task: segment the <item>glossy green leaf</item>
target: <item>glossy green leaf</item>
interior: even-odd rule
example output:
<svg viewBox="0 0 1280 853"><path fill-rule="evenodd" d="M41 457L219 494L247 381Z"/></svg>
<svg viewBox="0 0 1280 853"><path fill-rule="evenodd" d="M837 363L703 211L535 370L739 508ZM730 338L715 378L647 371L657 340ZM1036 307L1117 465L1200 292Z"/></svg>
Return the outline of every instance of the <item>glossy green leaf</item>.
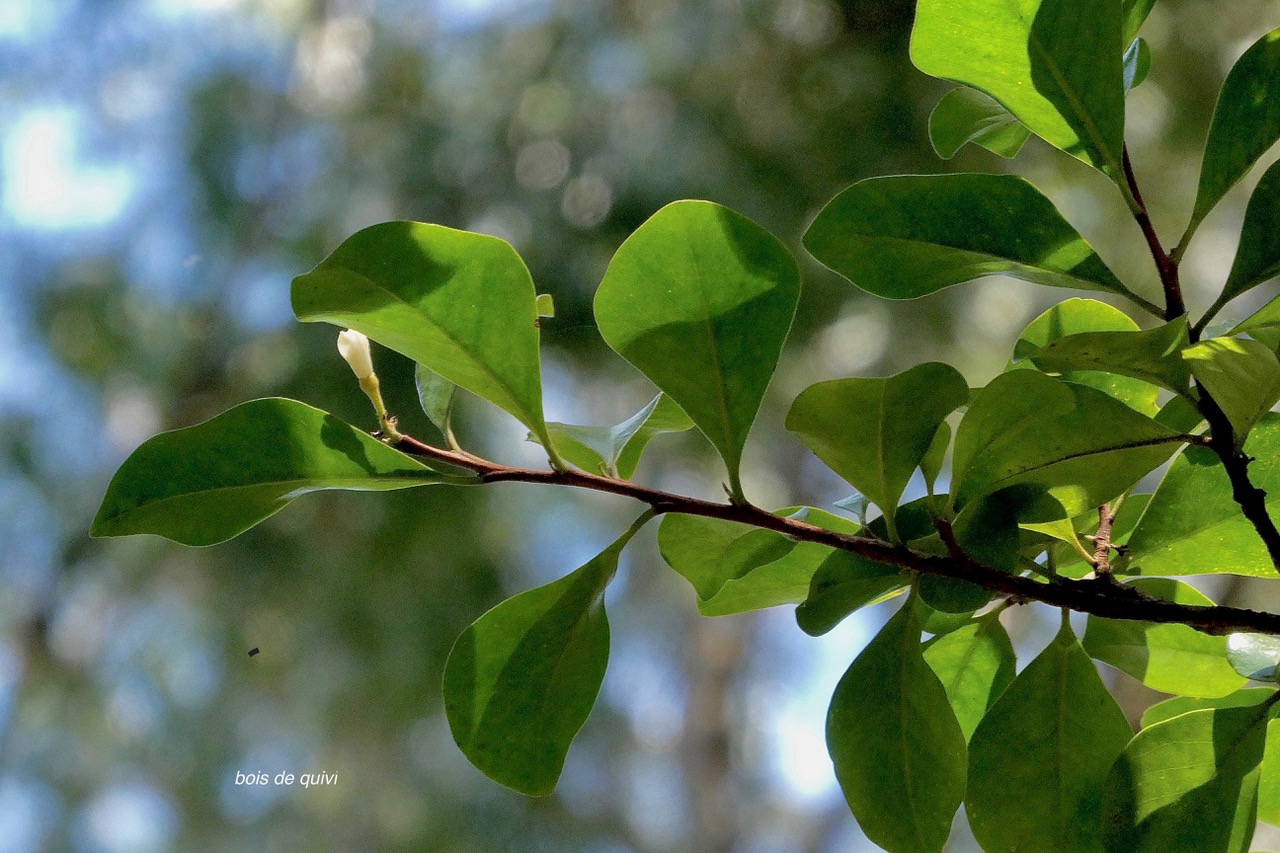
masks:
<svg viewBox="0 0 1280 853"><path fill-rule="evenodd" d="M420 403L429 420L439 429L451 446L456 446L456 441L453 437L452 424L452 416L457 386L421 363L416 363L415 368L415 386Z"/></svg>
<svg viewBox="0 0 1280 853"><path fill-rule="evenodd" d="M347 326L431 369L449 381L503 408L539 435L544 435L535 289L526 266L512 247L498 238L423 223L389 222L365 228L348 238L311 272L293 279L292 306L299 320Z"/></svg>
<svg viewBox="0 0 1280 853"><path fill-rule="evenodd" d="M536 295L535 309L539 318L553 318L555 314L554 298L551 294L545 293Z"/></svg>
<svg viewBox="0 0 1280 853"><path fill-rule="evenodd" d="M923 632L933 635L931 642L941 636L952 633L970 624L974 619L975 611L969 611L962 613L948 613L933 609L917 594L911 600L910 605L916 609L916 618L920 627ZM926 643L925 647L926 651L930 643Z"/></svg>
<svg viewBox="0 0 1280 853"><path fill-rule="evenodd" d="M1134 39L1155 4L1155 0L1123 0L1122 6L1124 43Z"/></svg>
<svg viewBox="0 0 1280 853"><path fill-rule="evenodd" d="M569 462L589 472L625 479L631 478L648 443L659 434L684 431L693 427L693 421L668 397L660 394L637 413L621 423L611 427L578 426L553 422L548 423L548 430L560 455Z"/></svg>
<svg viewBox="0 0 1280 853"><path fill-rule="evenodd" d="M797 607L795 615L798 626L809 635L818 636L827 633L849 615L864 607L872 605L898 594L910 584L912 576L892 566L872 561L844 551L833 551L814 571L806 597Z"/></svg>
<svg viewBox="0 0 1280 853"><path fill-rule="evenodd" d="M658 535L659 550L667 564L689 581L697 593L700 613L707 616L725 615L804 601L809 594L811 580L820 567L834 555L833 548L810 542L798 542L776 532L721 520L677 514L663 516ZM856 534L858 526L846 519L813 508L786 508L778 514L798 517L823 528Z"/></svg>
<svg viewBox="0 0 1280 853"><path fill-rule="evenodd" d="M980 722L970 741L969 784L964 803L974 836L986 850L1054 851L1060 853L1098 850L1100 830L1098 818L1102 781L1132 735L1128 722L1064 619L1057 637L1012 682Z"/></svg>
<svg viewBox="0 0 1280 853"><path fill-rule="evenodd" d="M331 489L383 491L444 482L480 482L471 476L443 474L324 412L293 400L270 398L243 403L203 423L157 435L140 445L115 473L90 530L93 537L152 533L188 545L209 545L228 540L278 512L297 497L310 492Z"/></svg>
<svg viewBox="0 0 1280 853"><path fill-rule="evenodd" d="M1216 454L1209 448L1190 446L1177 457L1151 499L1128 543L1125 571L1146 575L1181 575L1221 573L1274 577L1276 571L1258 534L1232 498L1232 488ZM1266 504L1270 513L1280 518L1280 416L1266 415L1253 430L1243 450L1256 460L1249 465L1252 483L1267 492Z"/></svg>
<svg viewBox="0 0 1280 853"><path fill-rule="evenodd" d="M1106 849L1112 853L1168 853L1173 850L1224 851L1243 853L1247 850L1255 825L1257 784L1271 702L1255 706L1193 711L1143 729L1127 746L1105 782L1103 802Z"/></svg>
<svg viewBox="0 0 1280 853"><path fill-rule="evenodd" d="M944 687L921 655L920 628L911 606L903 606L855 660L835 688L827 720L827 744L841 788L860 827L872 841L891 853L939 853L944 847L966 785L966 747L964 734L950 706Z"/></svg>
<svg viewBox="0 0 1280 853"><path fill-rule="evenodd" d="M1213 338L1184 349L1182 355L1193 375L1218 404L1234 429L1237 447L1242 445L1250 429L1280 398L1280 361L1273 350L1260 342L1239 338Z"/></svg>
<svg viewBox="0 0 1280 853"><path fill-rule="evenodd" d="M1277 673L1280 668L1280 638L1268 635L1247 633L1235 633L1226 638L1227 661L1239 675L1255 681L1278 681Z"/></svg>
<svg viewBox="0 0 1280 853"><path fill-rule="evenodd" d="M1089 299L1072 298L1055 305L1036 318L1018 337L1008 369L1033 369L1032 355L1059 340L1082 334L1137 332L1140 328L1127 314L1105 303ZM1064 380L1098 389L1120 400L1136 410L1149 415L1157 412L1159 389L1148 382L1111 372L1081 369L1064 372L1061 376Z"/></svg>
<svg viewBox="0 0 1280 853"><path fill-rule="evenodd" d="M1267 723L1267 731L1258 790L1258 819L1280 827L1280 721L1273 719Z"/></svg>
<svg viewBox="0 0 1280 853"><path fill-rule="evenodd" d="M1032 371L1017 370L1003 374L975 394L957 433L953 463L954 505L958 508L985 495L1020 486L1020 521L1033 522L1073 516L1113 499L1166 460L1177 446L1161 442L1175 433L1098 390L1064 382Z"/></svg>
<svg viewBox="0 0 1280 853"><path fill-rule="evenodd" d="M1220 697L1233 693L1244 686L1245 681L1227 661L1227 637L1207 635L1185 625L1116 620L1090 616L1082 644L1089 655L1122 671L1152 688L1163 692L1198 697ZM1187 584L1168 578L1141 578L1130 583L1140 591L1159 598L1192 605L1212 605L1212 600Z"/></svg>
<svg viewBox="0 0 1280 853"><path fill-rule="evenodd" d="M1149 73L1151 64L1151 55L1150 48L1145 39L1135 38L1123 56L1123 70L1124 86L1126 93L1144 82Z"/></svg>
<svg viewBox="0 0 1280 853"><path fill-rule="evenodd" d="M1233 336L1241 334L1247 334L1252 338L1274 348L1280 345L1280 296L1277 296L1229 331L1228 335Z"/></svg>
<svg viewBox="0 0 1280 853"><path fill-rule="evenodd" d="M446 714L454 739L468 759L489 777L526 795L546 795L553 791L570 744L590 714L606 670L611 636L603 601L604 590L616 572L621 551L640 524L635 525L604 552L570 574L550 584L516 595L490 610L466 628L455 643L446 662L443 683Z"/></svg>
<svg viewBox="0 0 1280 853"><path fill-rule="evenodd" d="M1190 232L1235 184L1241 180L1253 165L1280 137L1280 29L1274 29L1253 44L1234 65L1223 84L1213 116L1206 145Z"/></svg>
<svg viewBox="0 0 1280 853"><path fill-rule="evenodd" d="M924 658L941 682L966 739L970 738L987 711L1014 678L1016 667L1016 657L1010 638L998 618L998 613L993 611L929 642L923 653Z"/></svg>
<svg viewBox="0 0 1280 853"><path fill-rule="evenodd" d="M920 461L920 468L925 480L927 490L932 494L937 480L943 469L946 453L950 446L952 432L949 424L944 421L939 426L930 442L929 446Z"/></svg>
<svg viewBox="0 0 1280 853"><path fill-rule="evenodd" d="M1131 295L1086 241L1062 217L1050 201L1026 180L1012 175L948 174L927 176L890 176L862 180L837 195L819 214L804 236L804 245L819 261L866 291L890 299L911 299L987 275L1003 274L1034 283Z"/></svg>
<svg viewBox="0 0 1280 853"><path fill-rule="evenodd" d="M1077 371L1091 371L1124 375L1185 395L1191 395L1191 375L1181 355L1182 349L1189 345L1186 318L1180 317L1148 331L1105 331L1085 332L1058 338L1032 353L1029 358L1039 369L1048 373L1067 375Z"/></svg>
<svg viewBox="0 0 1280 853"><path fill-rule="evenodd" d="M1223 303L1280 274L1280 228L1276 227L1280 219L1280 160L1267 169L1254 190L1247 207L1236 256L1219 301Z"/></svg>
<svg viewBox="0 0 1280 853"><path fill-rule="evenodd" d="M928 128L931 144L941 159L951 159L965 144L974 143L1002 157L1011 158L1016 155L1031 133L996 101L982 92L966 87L959 87L947 93L935 107L930 116Z"/></svg>
<svg viewBox="0 0 1280 853"><path fill-rule="evenodd" d="M799 296L800 278L794 259L783 244L752 221L728 209L708 202L683 201L664 206L621 245L611 262L595 297L595 316L605 341L647 376L691 417L724 458L734 494L740 497L739 468L742 450L790 327Z"/></svg>
<svg viewBox="0 0 1280 853"><path fill-rule="evenodd" d="M884 514L891 540L898 541L893 515L903 491L925 455L943 419L968 399L969 389L962 375L948 364L926 363L889 378L855 378L827 381L810 386L797 397L787 417L786 428L795 433L825 463L879 507Z"/></svg>
<svg viewBox="0 0 1280 853"><path fill-rule="evenodd" d="M1124 129L1124 94L1122 56L1126 44L1120 3L1095 0L919 0L911 40L911 58L920 71L981 90L997 100L1024 125L1045 140L1116 177L1120 176Z"/></svg>
<svg viewBox="0 0 1280 853"><path fill-rule="evenodd" d="M987 604L992 599L992 593L978 585L964 580L933 575L926 575L920 579L918 590L920 599L933 609L942 613L951 614L971 613Z"/></svg>
<svg viewBox="0 0 1280 853"><path fill-rule="evenodd" d="M1272 688L1251 687L1239 690L1226 696L1209 698L1185 697L1175 697L1152 705L1143 715L1141 725L1146 728L1177 716L1199 710L1255 706L1271 697L1276 691Z"/></svg>

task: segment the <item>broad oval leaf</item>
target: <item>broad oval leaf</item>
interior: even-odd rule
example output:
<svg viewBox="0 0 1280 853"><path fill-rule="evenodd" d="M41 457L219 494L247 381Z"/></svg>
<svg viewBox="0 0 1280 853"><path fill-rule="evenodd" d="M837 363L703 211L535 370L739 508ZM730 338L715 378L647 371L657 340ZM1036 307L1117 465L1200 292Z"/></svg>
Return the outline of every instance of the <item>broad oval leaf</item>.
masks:
<svg viewBox="0 0 1280 853"><path fill-rule="evenodd" d="M1184 697L1176 697L1154 704L1144 712L1141 723L1143 729L1177 716L1199 710L1238 707L1255 706L1273 696L1276 692L1274 688L1256 687L1248 687L1225 696L1212 698Z"/></svg>
<svg viewBox="0 0 1280 853"><path fill-rule="evenodd" d="M951 159L965 144L974 143L1002 157L1011 158L1016 155L1031 133L1002 106L989 96L977 90L961 86L947 93L930 114L928 127L931 144L941 159Z"/></svg>
<svg viewBox="0 0 1280 853"><path fill-rule="evenodd" d="M993 611L929 642L923 653L924 658L941 682L966 739L970 738L984 715L1013 680L1016 669L1016 657L1010 638L998 619L998 612Z"/></svg>
<svg viewBox="0 0 1280 853"><path fill-rule="evenodd" d="M1056 637L1013 681L979 723L970 741L969 784L965 799L966 812L975 836L985 850L1051 850L1062 853L1094 851L1099 847L1101 784L1132 735L1128 722L1065 621Z"/></svg>
<svg viewBox="0 0 1280 853"><path fill-rule="evenodd" d="M357 330L509 412L537 434L545 436L538 345L536 293L527 268L512 246L497 238L424 223L397 221L367 227L348 238L311 272L293 279L292 306L299 321L327 322Z"/></svg>
<svg viewBox="0 0 1280 853"><path fill-rule="evenodd" d="M1275 226L1280 220L1280 160L1266 170L1253 192L1247 206L1238 249L1221 296L1218 301L1223 304L1256 286L1280 274L1280 229Z"/></svg>
<svg viewBox="0 0 1280 853"><path fill-rule="evenodd" d="M1221 408L1233 427L1237 447L1241 446L1254 425L1280 398L1280 360L1270 348L1258 341L1236 338L1212 338L1183 349L1182 356L1190 371Z"/></svg>
<svg viewBox="0 0 1280 853"><path fill-rule="evenodd" d="M548 423L548 430L559 454L569 462L591 473L629 480L634 473L649 442L659 434L686 431L694 424L680 407L665 395L659 394L638 412L624 421L612 427L581 426L554 422ZM537 441L537 435L530 434L530 438Z"/></svg>
<svg viewBox="0 0 1280 853"><path fill-rule="evenodd" d="M1146 331L1107 331L1085 332L1057 338L1030 355L1030 360L1042 371L1066 375L1076 371L1091 371L1118 374L1147 382L1187 396L1191 395L1191 375L1180 353L1189 344L1186 317L1179 317L1173 321Z"/></svg>
<svg viewBox="0 0 1280 853"><path fill-rule="evenodd" d="M560 775L569 746L588 717L602 683L608 661L610 637L603 597L607 585L615 574L621 550L646 518L641 520L601 554L560 580L519 594L495 606L462 632L446 660L443 684L446 715L455 741L470 761L487 776L521 793L536 796L551 794Z"/></svg>
<svg viewBox="0 0 1280 853"><path fill-rule="evenodd" d="M688 580L697 593L699 611L706 616L726 615L803 601L809 594L811 579L819 568L837 553L830 547L810 542L799 543L777 532L721 520L673 513L663 516L658 535L659 549L668 565ZM857 533L858 525L818 509L790 507L779 511L781 515L800 518L824 528L849 533Z"/></svg>
<svg viewBox="0 0 1280 853"><path fill-rule="evenodd" d="M1252 45L1233 66L1222 86L1210 126L1189 233L1280 137L1280 27L1269 32Z"/></svg>
<svg viewBox="0 0 1280 853"><path fill-rule="evenodd" d="M1145 575L1182 575L1220 573L1275 577L1275 569L1259 536L1233 499L1231 484L1213 450L1191 445L1176 458L1146 508L1128 542L1124 571ZM1267 492L1266 505L1274 516L1280 509L1280 418L1272 413L1263 417L1251 432L1243 450L1254 459L1249 468L1252 483Z"/></svg>
<svg viewBox="0 0 1280 853"><path fill-rule="evenodd" d="M806 596L796 609L795 617L798 625L804 632L812 636L819 636L831 630L850 614L864 607L872 605L897 595L910 584L913 576L892 566L872 561L846 551L832 551L813 573Z"/></svg>
<svg viewBox="0 0 1280 853"><path fill-rule="evenodd" d="M1107 778L1103 790L1103 821L1106 849L1112 853L1168 853L1173 850L1246 852L1254 830L1258 776L1264 749L1266 729L1273 703L1269 700L1253 707L1234 707L1189 712L1145 728L1127 746Z"/></svg>
<svg viewBox="0 0 1280 853"><path fill-rule="evenodd" d="M821 211L804 236L804 245L815 258L865 291L890 299L911 299L987 275L1004 274L1039 284L1132 295L1089 245L1038 190L1019 176L980 174L947 174L926 176L891 176L862 180L840 193Z"/></svg>
<svg viewBox="0 0 1280 853"><path fill-rule="evenodd" d="M997 100L1025 126L1049 142L1119 179L1124 130L1124 89L1122 57L1126 44L1120 3L1099 0L919 0L911 40L911 59L922 72L982 90Z"/></svg>
<svg viewBox="0 0 1280 853"><path fill-rule="evenodd" d="M900 542L893 519L899 499L930 446L944 418L968 400L969 388L962 375L949 365L928 362L888 378L854 378L826 381L810 386L797 397L787 417L786 428L795 433L826 464L880 508L885 517L890 539Z"/></svg>
<svg viewBox="0 0 1280 853"><path fill-rule="evenodd" d="M1268 635L1247 633L1233 633L1227 639L1227 659L1230 665L1242 677L1257 681L1278 681L1278 671L1280 671L1280 638Z"/></svg>
<svg viewBox="0 0 1280 853"><path fill-rule="evenodd" d="M1029 324L1016 341L1008 369L1034 369L1030 357L1041 349L1060 339L1076 335L1106 332L1138 332L1140 327L1127 314L1108 304L1092 299L1070 298L1048 309ZM1114 373L1086 369L1063 372L1061 378L1067 381L1096 388L1110 394L1143 414L1152 415L1158 410L1159 389L1147 382Z"/></svg>
<svg viewBox="0 0 1280 853"><path fill-rule="evenodd" d="M944 687L921 655L920 628L912 606L903 606L854 661L836 687L827 717L827 743L839 783L855 817L868 838L891 853L939 853L944 847L966 786L966 747L964 734L950 706Z"/></svg>
<svg viewBox="0 0 1280 853"><path fill-rule="evenodd" d="M1027 523L1074 516L1105 503L1133 486L1141 477L1167 460L1177 445L1170 443L1177 434L1094 388L1064 382L1031 370L1015 370L999 376L975 395L957 432L953 465L954 505L957 509L985 495L1018 486L1019 520Z"/></svg>
<svg viewBox="0 0 1280 853"><path fill-rule="evenodd" d="M739 468L743 446L775 367L798 303L800 280L795 260L781 242L750 220L720 205L699 201L679 201L662 208L625 241L614 256L595 295L594 310L602 336L611 347L640 370L689 415L725 459L733 493L740 498Z"/></svg>
<svg viewBox="0 0 1280 853"><path fill-rule="evenodd" d="M1246 680L1233 669L1227 659L1228 645L1226 637L1205 634L1185 625L1107 619L1090 615L1082 644L1090 656L1117 668L1155 690L1193 697L1220 697L1233 693L1244 686ZM1132 586L1149 595L1183 604L1212 605L1212 600L1187 584L1168 578L1141 578L1131 582Z"/></svg>
<svg viewBox="0 0 1280 853"><path fill-rule="evenodd" d="M142 444L123 463L112 480L90 530L93 537L152 533L194 547L228 540L278 512L295 498L309 492L330 489L381 491L445 482L457 483L480 482L475 477L441 473L320 410L293 400L270 398L243 403L203 423L157 435Z"/></svg>

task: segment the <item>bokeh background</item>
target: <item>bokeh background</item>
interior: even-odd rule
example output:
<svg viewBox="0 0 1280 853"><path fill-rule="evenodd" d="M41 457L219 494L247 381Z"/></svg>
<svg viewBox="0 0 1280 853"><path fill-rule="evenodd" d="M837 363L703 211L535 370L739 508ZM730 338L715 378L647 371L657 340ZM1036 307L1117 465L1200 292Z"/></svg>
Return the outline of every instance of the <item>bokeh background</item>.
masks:
<svg viewBox="0 0 1280 853"><path fill-rule="evenodd" d="M334 349L335 329L295 323L287 285L357 228L390 218L418 219L495 234L513 242L559 311L542 325L549 418L610 424L642 406L653 389L604 345L591 322L590 299L613 249L662 203L685 197L712 198L758 220L797 250L807 286L796 325L748 451L746 490L761 504L830 503L848 492L779 426L791 398L814 380L886 374L932 358L954 362L976 386L1000 371L1019 329L1063 293L994 277L909 304L875 301L819 267L799 250L799 235L821 205L854 179L885 173L1012 169L1040 183L1122 277L1150 296L1158 289L1138 232L1102 178L1034 139L1013 163L976 150L942 163L927 144L927 113L949 86L914 71L907 58L910 0L1 0L0 5L0 704L0 852L161 850L692 851L775 852L869 850L836 789L821 735L827 699L840 673L895 605L873 607L818 641L796 629L790 608L712 620L697 617L691 589L658 559L651 530L639 536L608 599L615 644L603 692L552 798L527 800L482 778L450 742L438 682L453 637L499 599L568 572L613 538L637 509L613 497L547 493L529 486L310 496L234 542L192 550L152 537L90 541L87 526L117 464L145 438L259 396L292 396L372 428L368 406ZM1129 143L1158 227L1169 241L1186 222L1215 91L1236 56L1280 19L1276 0L1160 1L1143 31L1156 57L1150 79L1129 96ZM1192 302L1203 308L1228 268L1249 187L1241 188L1207 221L1184 268ZM638 476L649 484L717 498L719 466L706 444L689 435L655 442ZM469 399L459 431L467 447L507 462L538 462L515 422ZM434 438L413 394L411 364L385 350L375 354L391 406L409 432ZM234 785L236 772L337 773L338 783L309 789ZM1023 664L1047 641L1043 612L1009 613ZM1134 716L1155 696L1107 672ZM1250 590L1228 584L1218 594L1246 601ZM953 849L972 849L960 819Z"/></svg>

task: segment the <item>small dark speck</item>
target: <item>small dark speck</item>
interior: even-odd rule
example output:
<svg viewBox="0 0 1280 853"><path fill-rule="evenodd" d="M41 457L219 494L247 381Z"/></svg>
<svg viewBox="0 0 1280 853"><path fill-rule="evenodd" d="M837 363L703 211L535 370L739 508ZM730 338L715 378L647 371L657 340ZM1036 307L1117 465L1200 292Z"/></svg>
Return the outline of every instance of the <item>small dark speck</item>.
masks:
<svg viewBox="0 0 1280 853"><path fill-rule="evenodd" d="M251 658L259 653L259 648L256 647L248 651L248 654Z"/></svg>

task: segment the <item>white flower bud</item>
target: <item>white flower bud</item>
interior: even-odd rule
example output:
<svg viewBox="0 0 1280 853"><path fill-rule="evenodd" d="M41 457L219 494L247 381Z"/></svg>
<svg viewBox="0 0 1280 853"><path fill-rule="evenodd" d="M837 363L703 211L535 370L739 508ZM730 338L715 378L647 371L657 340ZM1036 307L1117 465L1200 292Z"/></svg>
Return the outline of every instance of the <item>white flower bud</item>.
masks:
<svg viewBox="0 0 1280 853"><path fill-rule="evenodd" d="M349 365L359 380L365 380L374 375L374 371L369 340L365 335L355 330L348 329L339 332L337 345L339 353Z"/></svg>

